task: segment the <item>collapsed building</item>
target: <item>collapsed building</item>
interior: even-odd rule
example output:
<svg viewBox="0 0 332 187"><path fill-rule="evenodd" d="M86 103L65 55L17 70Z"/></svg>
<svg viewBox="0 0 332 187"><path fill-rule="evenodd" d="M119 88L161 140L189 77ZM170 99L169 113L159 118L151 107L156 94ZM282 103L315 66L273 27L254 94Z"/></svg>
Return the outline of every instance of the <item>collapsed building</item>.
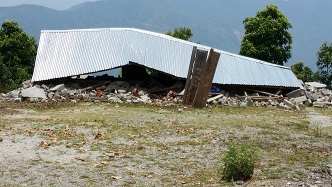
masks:
<svg viewBox="0 0 332 187"><path fill-rule="evenodd" d="M186 78L193 48L195 46L199 49L208 51L212 48L191 42L185 41L162 34L142 30L127 28L110 28L108 29L92 29L70 30L52 30L42 31L41 33L32 82L38 82L57 79L98 72L125 66L131 63L133 63L180 78ZM219 85L228 86L235 85L277 88L282 88L288 90L298 89L302 86L289 68L234 54L219 50L214 50L221 54L214 78L213 82ZM135 72L126 74L134 76Z"/></svg>
<svg viewBox="0 0 332 187"><path fill-rule="evenodd" d="M137 84L137 81L144 81L145 86L150 86L157 81L160 88L162 86L167 89L155 88L161 90L177 89L177 92L185 88L186 81L191 61L193 57L193 50L195 49L211 53L211 47L206 46L191 42L182 40L162 34L148 31L130 28L102 28L98 29L60 30L46 30L41 32L35 66L31 83L40 85L45 84L72 84L82 88L108 81L106 86L110 87L112 81L126 80L133 85ZM259 60L231 53L216 49L212 49L216 52L220 54L212 81L213 85L211 91L218 93L222 92L243 95L259 92L264 93L277 93L272 95L281 96L299 88L303 88L301 84L293 73L290 68L269 63Z"/></svg>

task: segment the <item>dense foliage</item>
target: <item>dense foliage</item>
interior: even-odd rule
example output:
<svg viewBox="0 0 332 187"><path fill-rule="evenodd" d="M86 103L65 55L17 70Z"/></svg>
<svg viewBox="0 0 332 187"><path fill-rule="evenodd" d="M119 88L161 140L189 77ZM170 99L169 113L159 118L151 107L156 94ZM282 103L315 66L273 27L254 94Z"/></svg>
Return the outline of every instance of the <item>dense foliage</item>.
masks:
<svg viewBox="0 0 332 187"><path fill-rule="evenodd" d="M247 17L243 22L245 29L245 34L241 42L240 53L242 55L262 60L276 64L282 65L287 62L287 60L291 58L291 51L292 37L288 30L293 27L288 21L288 19L279 11L277 6L271 5L267 5L265 10L258 11L255 17Z"/></svg>
<svg viewBox="0 0 332 187"><path fill-rule="evenodd" d="M183 27L181 28L175 28L173 32L169 30L168 31L167 30L165 34L170 36L184 40L189 40L193 35L191 29L188 27Z"/></svg>
<svg viewBox="0 0 332 187"><path fill-rule="evenodd" d="M296 63L292 65L291 64L291 68L292 72L296 75L296 77L304 82L309 82L318 81L319 78L318 73L319 72L314 72L307 66L305 66L303 62L300 61Z"/></svg>
<svg viewBox="0 0 332 187"><path fill-rule="evenodd" d="M37 51L37 46L36 42L34 38L29 36L22 28L21 29L16 21L7 20L1 25L0 36L0 92L6 92L19 86L24 80L30 79L33 72L33 68Z"/></svg>
<svg viewBox="0 0 332 187"><path fill-rule="evenodd" d="M318 69L319 78L321 82L329 86L331 86L332 80L332 43L329 44L326 42L322 44L322 45L317 53L317 57L318 57L316 64Z"/></svg>

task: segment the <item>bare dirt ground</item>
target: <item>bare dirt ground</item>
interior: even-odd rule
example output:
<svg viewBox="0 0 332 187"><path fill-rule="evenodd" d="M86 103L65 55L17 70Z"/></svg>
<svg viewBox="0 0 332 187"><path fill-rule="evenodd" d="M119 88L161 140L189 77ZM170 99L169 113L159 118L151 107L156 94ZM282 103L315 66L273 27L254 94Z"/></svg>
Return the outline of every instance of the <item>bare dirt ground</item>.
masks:
<svg viewBox="0 0 332 187"><path fill-rule="evenodd" d="M181 107L162 107L143 105L121 105L105 103L89 103L72 105L68 104L32 104L28 105L8 103L0 103L0 186L331 186L330 168L331 164L332 131L330 112L323 109L318 110L311 108L303 112L284 110L273 108L236 108L188 109ZM244 143L251 142L257 146L260 166L256 169L252 181L228 183L220 180L219 169L222 164L221 159L230 142Z"/></svg>
<svg viewBox="0 0 332 187"><path fill-rule="evenodd" d="M312 108L308 108L307 111L308 120L309 120L311 126L318 126L323 128L327 127L331 127L332 125L332 120L331 116L327 115L323 115L317 112Z"/></svg>

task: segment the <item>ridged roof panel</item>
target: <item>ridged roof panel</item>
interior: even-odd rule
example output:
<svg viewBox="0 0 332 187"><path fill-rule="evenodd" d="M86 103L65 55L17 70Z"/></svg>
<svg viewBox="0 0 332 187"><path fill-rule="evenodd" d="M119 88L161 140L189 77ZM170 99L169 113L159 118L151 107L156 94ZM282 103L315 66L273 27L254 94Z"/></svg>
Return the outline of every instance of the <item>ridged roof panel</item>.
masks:
<svg viewBox="0 0 332 187"><path fill-rule="evenodd" d="M32 81L34 82L90 73L109 69L125 65L131 61L171 74L178 77L186 78L192 51L194 46L207 51L212 48L205 46L171 37L163 34L129 28L107 28L105 29L60 30L42 31L40 39ZM302 87L289 68L230 53L216 49L221 55L214 79L214 83L225 84L275 86L292 87Z"/></svg>
<svg viewBox="0 0 332 187"><path fill-rule="evenodd" d="M251 85L272 86L295 87L301 87L301 85L296 77L290 69L290 68L269 63L255 59L242 56L230 53L224 51L216 50L216 51L221 53L221 54L214 80L215 83L223 84L238 85Z"/></svg>

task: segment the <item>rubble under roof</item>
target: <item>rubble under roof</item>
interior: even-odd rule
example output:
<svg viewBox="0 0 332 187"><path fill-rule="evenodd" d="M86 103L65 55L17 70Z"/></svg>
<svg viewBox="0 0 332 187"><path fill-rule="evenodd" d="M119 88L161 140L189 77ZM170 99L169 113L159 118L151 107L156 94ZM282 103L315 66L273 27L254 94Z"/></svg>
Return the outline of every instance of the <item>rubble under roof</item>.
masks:
<svg viewBox="0 0 332 187"><path fill-rule="evenodd" d="M74 103L83 102L100 102L123 103L136 103L167 106L172 105L182 106L185 80L170 76L161 72L153 72L158 75L153 76L145 71L140 70L142 73L130 74L133 77L125 78L116 78L105 75L99 76L88 76L83 79L72 78L65 80L54 80L38 84L34 84L30 81L26 81L22 83L22 87L0 96L0 100L11 102L70 102ZM275 107L285 109L294 109L303 110L307 107L311 106L332 108L332 91L324 87L315 87L316 84L304 84L304 89L299 89L282 93L283 90L275 88L249 87L237 87L237 89L225 88L217 84L213 84L206 106L250 107L250 106L261 107ZM131 71L139 72L136 67L129 67L128 73Z"/></svg>

